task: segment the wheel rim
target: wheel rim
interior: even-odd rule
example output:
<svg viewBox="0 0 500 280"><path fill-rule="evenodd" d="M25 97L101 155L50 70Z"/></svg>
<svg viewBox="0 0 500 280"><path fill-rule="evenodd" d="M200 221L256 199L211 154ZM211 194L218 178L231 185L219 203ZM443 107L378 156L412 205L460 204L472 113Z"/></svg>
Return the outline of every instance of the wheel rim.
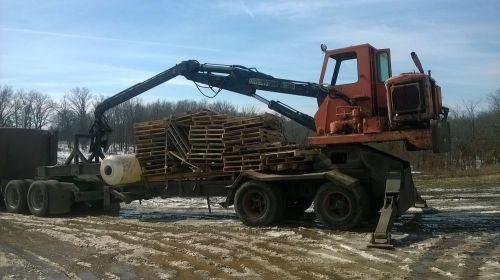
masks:
<svg viewBox="0 0 500 280"><path fill-rule="evenodd" d="M44 200L45 200L44 194L41 188L39 187L37 187L33 189L30 195L30 198L31 206L34 210L38 211L42 209L44 204Z"/></svg>
<svg viewBox="0 0 500 280"><path fill-rule="evenodd" d="M262 192L253 190L255 191L246 192L248 193L244 194L242 206L243 206L243 210L249 217L253 218L257 218L265 214L268 204L267 206L267 201L265 196Z"/></svg>
<svg viewBox="0 0 500 280"><path fill-rule="evenodd" d="M9 188L9 192L8 190L6 197L7 199L7 203L10 208L15 208L19 205L20 201L20 195L16 188Z"/></svg>
<svg viewBox="0 0 500 280"><path fill-rule="evenodd" d="M342 193L336 192L332 192L327 195L324 200L323 207L325 210L327 215L332 219L337 221L341 221L349 217L352 207L350 199Z"/></svg>

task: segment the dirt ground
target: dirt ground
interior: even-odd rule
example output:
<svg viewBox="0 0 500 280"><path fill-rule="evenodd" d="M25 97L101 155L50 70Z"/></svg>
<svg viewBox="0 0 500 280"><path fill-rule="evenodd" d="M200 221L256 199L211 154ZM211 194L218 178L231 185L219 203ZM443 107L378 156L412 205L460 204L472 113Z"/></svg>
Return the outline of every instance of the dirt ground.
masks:
<svg viewBox="0 0 500 280"><path fill-rule="evenodd" d="M398 219L394 228L395 250L372 249L366 247L370 234L368 226L354 232L338 232L322 228L315 219L311 209L300 220L288 222L278 227L253 228L242 225L232 210L224 210L212 201L213 214L209 214L204 199L180 199L154 200L124 205L118 214L101 216L89 213L53 218L39 218L31 216L0 213L0 275L2 279L172 279L238 278L261 279L435 279L461 278L500 279L500 175L486 180L425 180L419 183L421 192L431 206L430 210L413 209Z"/></svg>

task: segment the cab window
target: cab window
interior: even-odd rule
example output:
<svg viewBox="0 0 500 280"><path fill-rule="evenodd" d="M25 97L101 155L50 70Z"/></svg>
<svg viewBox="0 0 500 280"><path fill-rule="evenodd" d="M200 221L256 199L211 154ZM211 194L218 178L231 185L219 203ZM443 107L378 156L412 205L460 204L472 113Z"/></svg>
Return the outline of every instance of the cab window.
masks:
<svg viewBox="0 0 500 280"><path fill-rule="evenodd" d="M378 81L381 82L385 82L389 77L389 57L387 52L380 52L378 53L377 54L377 71Z"/></svg>

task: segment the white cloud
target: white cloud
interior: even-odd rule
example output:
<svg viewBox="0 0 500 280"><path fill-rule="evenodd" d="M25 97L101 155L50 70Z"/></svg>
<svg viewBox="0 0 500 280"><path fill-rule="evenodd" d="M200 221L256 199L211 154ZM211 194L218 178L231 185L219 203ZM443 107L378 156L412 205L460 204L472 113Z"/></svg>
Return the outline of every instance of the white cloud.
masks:
<svg viewBox="0 0 500 280"><path fill-rule="evenodd" d="M214 48L203 47L197 46L177 44L172 43L155 41L122 39L110 37L95 36L75 34L68 33L52 32L30 29L11 28L7 27L1 27L0 31L5 32L24 33L36 35L49 36L54 36L66 38L80 39L100 41L106 41L122 43L127 43L149 45L154 45L175 48L186 49L190 49L214 52L221 52L222 50Z"/></svg>

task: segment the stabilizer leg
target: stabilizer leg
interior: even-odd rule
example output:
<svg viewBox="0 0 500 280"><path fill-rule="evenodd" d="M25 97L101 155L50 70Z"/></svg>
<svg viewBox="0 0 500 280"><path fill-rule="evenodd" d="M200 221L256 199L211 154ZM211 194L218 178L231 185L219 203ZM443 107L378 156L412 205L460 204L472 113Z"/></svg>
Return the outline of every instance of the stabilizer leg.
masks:
<svg viewBox="0 0 500 280"><path fill-rule="evenodd" d="M372 235L371 241L368 247L371 247L387 249L393 249L393 246L391 238L391 230L394 219L398 212L397 202L400 191L401 185L401 173L398 171L394 172L388 172L387 177L384 204L380 212L380 217L375 231Z"/></svg>

